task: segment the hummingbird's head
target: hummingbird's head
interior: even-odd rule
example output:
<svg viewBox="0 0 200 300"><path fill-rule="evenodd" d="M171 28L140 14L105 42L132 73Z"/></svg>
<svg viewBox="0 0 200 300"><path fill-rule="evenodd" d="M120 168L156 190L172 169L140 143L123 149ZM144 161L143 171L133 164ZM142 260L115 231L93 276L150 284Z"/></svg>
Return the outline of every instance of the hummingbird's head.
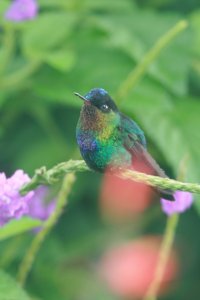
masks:
<svg viewBox="0 0 200 300"><path fill-rule="evenodd" d="M86 126L87 124L87 129L93 129L95 130L98 126L98 130L102 125L104 127L108 125L113 125L117 123L119 119L119 112L117 107L115 103L109 95L107 91L106 91L102 88L95 88L90 91L84 96L81 95L77 93L74 94L84 101L84 105L81 112L82 120L82 121Z"/></svg>
<svg viewBox="0 0 200 300"><path fill-rule="evenodd" d="M81 94L75 93L75 95L79 97L83 100L85 105L90 105L94 106L103 113L109 114L111 111L116 112L118 112L118 109L116 105L112 99L109 95L107 91L106 91L102 88L94 88L84 96L79 95Z"/></svg>

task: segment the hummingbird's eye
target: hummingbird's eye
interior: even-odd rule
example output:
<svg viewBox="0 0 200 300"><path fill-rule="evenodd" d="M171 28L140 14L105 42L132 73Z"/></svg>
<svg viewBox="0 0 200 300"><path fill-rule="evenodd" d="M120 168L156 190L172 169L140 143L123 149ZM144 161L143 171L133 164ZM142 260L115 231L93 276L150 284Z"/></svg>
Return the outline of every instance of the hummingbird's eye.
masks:
<svg viewBox="0 0 200 300"><path fill-rule="evenodd" d="M101 110L104 112L109 112L110 110L109 106L107 104L103 104L101 107Z"/></svg>

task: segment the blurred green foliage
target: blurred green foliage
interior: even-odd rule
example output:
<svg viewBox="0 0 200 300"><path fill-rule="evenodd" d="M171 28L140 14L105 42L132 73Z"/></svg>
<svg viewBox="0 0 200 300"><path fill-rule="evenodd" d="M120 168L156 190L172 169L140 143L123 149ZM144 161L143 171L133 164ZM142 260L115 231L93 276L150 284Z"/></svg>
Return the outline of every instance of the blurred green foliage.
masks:
<svg viewBox="0 0 200 300"><path fill-rule="evenodd" d="M174 39L151 65L144 76L137 85L122 102L121 110L133 117L145 131L149 150L172 177L176 177L181 160L187 156L188 165L186 179L190 181L198 182L200 177L200 169L198 165L200 158L200 100L200 1L156 0L133 1L129 0L39 0L39 14L32 22L12 23L0 18L0 159L1 170L9 174L20 168L25 170L31 175L35 169L43 165L50 167L57 163L73 158L80 158L75 139L75 129L79 114L81 104L73 95L74 90L84 94L94 87L104 87L114 98L117 94L118 88L157 40L179 20L184 17L189 21L189 28ZM122 239L130 238L148 233L163 233L164 219L162 212L155 213L160 203L155 204L137 221L133 220L133 224L123 224L120 229L104 222L100 214L98 203L98 196L101 178L98 174L77 175L77 181L65 213L41 249L28 282L28 291L38 299L58 300L73 299L101 299L110 300L114 299L101 284L94 274L96 260L107 245ZM186 213L181 222L177 240L180 250L180 261L184 261L176 289L164 299L187 299L199 294L199 257L200 243L196 237L200 223L196 210ZM30 242L31 236L22 236L18 238L2 242L0 264L12 273L16 273L16 269ZM10 2L3 0L0 4L0 14L3 15ZM200 203L197 198L196 207L200 213ZM25 295L15 299L26 299Z"/></svg>
<svg viewBox="0 0 200 300"><path fill-rule="evenodd" d="M22 289L16 284L14 280L13 280L6 274L1 271L0 272L0 282L1 280L0 293L1 299L8 300L17 300L19 299L24 300L30 300L30 299Z"/></svg>

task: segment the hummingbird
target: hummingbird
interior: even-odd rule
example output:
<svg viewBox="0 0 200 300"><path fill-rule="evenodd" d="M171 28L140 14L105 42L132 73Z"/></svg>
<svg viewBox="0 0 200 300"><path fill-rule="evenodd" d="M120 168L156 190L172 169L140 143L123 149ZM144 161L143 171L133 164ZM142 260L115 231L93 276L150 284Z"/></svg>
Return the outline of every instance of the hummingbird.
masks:
<svg viewBox="0 0 200 300"><path fill-rule="evenodd" d="M132 119L120 112L117 106L106 90L102 88L94 88L84 96L80 95L79 93L75 93L83 102L76 130L76 138L82 156L89 168L98 172L104 172L109 168L117 169L122 167L132 169L143 172L143 167L134 169L134 165L146 167L149 171L149 174L162 177L167 177L164 171L163 171L147 150L145 135L141 128ZM166 189L155 188L162 198L169 200L174 200L173 191Z"/></svg>

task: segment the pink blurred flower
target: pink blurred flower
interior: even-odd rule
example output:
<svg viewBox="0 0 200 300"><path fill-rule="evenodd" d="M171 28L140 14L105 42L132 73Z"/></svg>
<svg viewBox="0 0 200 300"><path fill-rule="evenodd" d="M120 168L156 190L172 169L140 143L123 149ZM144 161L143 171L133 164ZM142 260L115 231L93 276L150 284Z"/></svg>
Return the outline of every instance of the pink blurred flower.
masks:
<svg viewBox="0 0 200 300"><path fill-rule="evenodd" d="M0 173L0 226L2 226L6 223L10 221L12 219L18 219L22 217L23 215L27 215L29 212L29 202L32 197L33 197L34 193L33 191L30 192L24 196L21 196L19 192L20 188L26 183L30 181L30 177L21 170L17 170L10 178L6 178L6 176L4 173Z"/></svg>
<svg viewBox="0 0 200 300"><path fill-rule="evenodd" d="M191 193L182 191L177 191L174 193L175 201L169 201L165 199L161 199L161 203L163 212L167 214L168 216L172 215L176 213L181 213L185 211L190 208L193 202L193 197Z"/></svg>
<svg viewBox="0 0 200 300"><path fill-rule="evenodd" d="M152 199L153 193L153 189L149 186L145 184L135 182L131 180L122 179L108 172L105 173L103 180L100 197L100 206L103 216L107 217L112 220L117 221L128 221L134 219L132 218L144 211L150 204ZM147 167L145 170L143 165L143 171L148 173Z"/></svg>
<svg viewBox="0 0 200 300"><path fill-rule="evenodd" d="M18 22L30 19L34 19L37 15L38 10L38 6L36 0L13 0L13 1L8 9L5 14L5 18L9 20Z"/></svg>
<svg viewBox="0 0 200 300"><path fill-rule="evenodd" d="M133 297L140 298L144 296L148 289L148 288L154 277L155 271L158 261L158 257L161 243L161 239L157 237L146 237L139 240L123 244L109 250L104 255L100 264L100 275L111 291L114 294L118 296L133 299ZM178 264L176 256L174 252L172 252L168 261L165 272L163 277L161 289L158 293L164 292L163 288L166 289L170 282L176 278L178 268Z"/></svg>
<svg viewBox="0 0 200 300"><path fill-rule="evenodd" d="M50 199L50 201L46 201L48 200L49 192L49 188L45 186L39 186L35 191L34 195L29 202L29 216L36 219L45 220L51 215L55 208L56 204L56 203L55 199Z"/></svg>

